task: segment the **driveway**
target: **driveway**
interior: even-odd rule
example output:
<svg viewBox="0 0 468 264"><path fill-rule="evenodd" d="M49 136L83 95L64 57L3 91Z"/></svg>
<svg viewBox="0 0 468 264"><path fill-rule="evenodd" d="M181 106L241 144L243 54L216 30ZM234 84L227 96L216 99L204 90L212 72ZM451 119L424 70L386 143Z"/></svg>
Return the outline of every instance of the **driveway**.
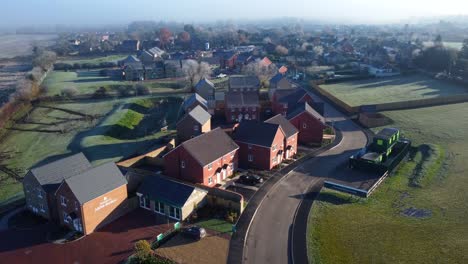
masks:
<svg viewBox="0 0 468 264"><path fill-rule="evenodd" d="M75 263L86 264L91 263L118 263L126 259L133 251L133 246L136 241L143 239L152 240L159 234L166 231L170 228L165 221L165 220L148 211L142 209L138 209L122 217L98 231L80 240L64 244L53 244L45 241L47 232L52 229L52 224L47 224L27 231L9 230L0 232L0 263L48 263L52 264Z"/></svg>
<svg viewBox="0 0 468 264"><path fill-rule="evenodd" d="M346 171L341 169L347 161L350 155L366 145L367 137L360 127L330 105L325 103L327 121L333 121L335 127L342 131L342 141L336 146L312 159L306 161L290 172L276 184L260 204L252 220L246 236L242 259L244 263L286 263L291 262L290 251L291 253L292 227L295 220L296 211L302 200L313 187L320 187L325 179L330 178L341 179L347 177ZM239 259L229 257L230 263L238 263ZM306 237L305 233L299 235ZM305 245L295 245L304 247L305 251ZM313 95L314 99L318 97ZM307 217L307 214L301 216Z"/></svg>

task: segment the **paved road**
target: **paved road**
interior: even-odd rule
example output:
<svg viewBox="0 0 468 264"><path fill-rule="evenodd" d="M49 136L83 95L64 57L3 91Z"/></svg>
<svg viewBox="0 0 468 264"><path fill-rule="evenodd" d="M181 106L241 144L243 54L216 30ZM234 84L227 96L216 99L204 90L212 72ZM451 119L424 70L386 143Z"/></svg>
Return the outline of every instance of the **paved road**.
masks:
<svg viewBox="0 0 468 264"><path fill-rule="evenodd" d="M288 174L273 188L260 205L248 231L243 254L244 263L282 263L291 263L291 228L294 218L295 213L302 199L311 188L321 186L323 182L326 178L339 178L346 177L340 167L345 166L346 162L351 154L357 150L365 146L367 142L367 137L360 127L339 112L330 105L325 104L327 121L333 121L335 127L341 130L343 135L342 142L333 148L302 164Z"/></svg>

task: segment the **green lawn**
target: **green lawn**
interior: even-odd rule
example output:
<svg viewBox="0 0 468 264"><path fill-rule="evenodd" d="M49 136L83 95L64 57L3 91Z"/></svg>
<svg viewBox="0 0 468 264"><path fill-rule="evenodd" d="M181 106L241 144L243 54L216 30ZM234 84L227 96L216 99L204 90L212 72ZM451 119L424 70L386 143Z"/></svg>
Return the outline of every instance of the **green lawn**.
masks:
<svg viewBox="0 0 468 264"><path fill-rule="evenodd" d="M354 81L332 84L321 85L320 87L331 93L339 99L351 106L357 106L367 104L374 104L412 100L430 98L451 95L467 93L467 89L461 86L447 82L433 79L420 75L412 75L410 76L400 76L389 78L380 78Z"/></svg>
<svg viewBox="0 0 468 264"><path fill-rule="evenodd" d="M115 77L101 76L99 74L100 69L87 71L88 70L74 71L54 71L48 74L47 78L44 80L43 85L46 89L46 95L50 96L59 95L64 88L71 87L77 88L79 94L93 94L98 88L103 87L111 93L116 93L116 90L120 87L130 87L138 83L136 82L131 82L123 81ZM149 88L152 93L165 93L178 92L186 85L180 81L160 79L162 80L155 80L141 83Z"/></svg>
<svg viewBox="0 0 468 264"><path fill-rule="evenodd" d="M110 161L116 161L144 150L154 144L161 137L174 131L159 132L165 121L169 126L175 123L182 99L178 98L149 97L145 99L126 99L73 103L51 104L50 106L89 115L88 117L45 107L36 107L25 119L18 121L0 143L0 163L16 171L23 176L28 168L36 164L42 164L52 159L58 158L65 154L82 151L95 165ZM21 185L5 175L0 174L0 201L8 198L21 191ZM119 131L123 129L124 133L114 133L115 130ZM94 120L91 116L95 116Z"/></svg>
<svg viewBox="0 0 468 264"><path fill-rule="evenodd" d="M78 63L82 64L86 63L93 64L97 64L105 62L117 62L126 58L129 55L121 54L119 55L113 55L97 57L93 58L81 57L70 57L62 58L57 61L57 63L66 63L71 64Z"/></svg>
<svg viewBox="0 0 468 264"><path fill-rule="evenodd" d="M222 233L227 233L232 234L232 224L226 221L219 219L207 219L209 220L204 220L196 223L196 225L197 225L204 228L209 229Z"/></svg>
<svg viewBox="0 0 468 264"><path fill-rule="evenodd" d="M312 209L309 217L308 250L310 261L316 263L466 263L468 243L468 191L467 163L468 155L468 116L466 112L468 103L409 110L388 112L384 113L395 121L393 126L401 128L405 136L413 140L414 146L424 149L421 145L428 143L437 150L432 152L433 158L423 159L420 151L414 155L413 159L404 164L395 175L387 179L369 199L357 198L326 189L322 191ZM404 214L412 210L421 213L421 217L411 217ZM415 176L422 177L420 184L414 185Z"/></svg>

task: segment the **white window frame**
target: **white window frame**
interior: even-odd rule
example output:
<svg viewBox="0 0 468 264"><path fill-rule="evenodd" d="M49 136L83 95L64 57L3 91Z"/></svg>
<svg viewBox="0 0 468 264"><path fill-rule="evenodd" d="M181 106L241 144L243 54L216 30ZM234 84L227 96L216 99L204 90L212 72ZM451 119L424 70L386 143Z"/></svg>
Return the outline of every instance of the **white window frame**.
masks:
<svg viewBox="0 0 468 264"><path fill-rule="evenodd" d="M39 205L39 207L41 212L45 212L44 206L41 202Z"/></svg>
<svg viewBox="0 0 468 264"><path fill-rule="evenodd" d="M67 221L68 215L65 211L63 211L63 215L61 216L63 216L63 220L65 223L69 223L68 219Z"/></svg>
<svg viewBox="0 0 468 264"><path fill-rule="evenodd" d="M66 200L66 198L62 195L60 196L61 204L62 206L67 207Z"/></svg>
<svg viewBox="0 0 468 264"><path fill-rule="evenodd" d="M43 198L42 193L42 191L39 187L38 192L38 198L42 198L41 199Z"/></svg>
<svg viewBox="0 0 468 264"><path fill-rule="evenodd" d="M174 219L179 220L181 219L181 212L180 208L175 207L171 206L169 208L169 217Z"/></svg>
<svg viewBox="0 0 468 264"><path fill-rule="evenodd" d="M157 201L155 201L155 204L154 211L159 214L165 215L165 207L164 203Z"/></svg>
<svg viewBox="0 0 468 264"><path fill-rule="evenodd" d="M182 160L181 163L181 168L185 168L185 161Z"/></svg>
<svg viewBox="0 0 468 264"><path fill-rule="evenodd" d="M249 162L253 162L253 158L254 158L252 154L248 154L248 160Z"/></svg>
<svg viewBox="0 0 468 264"><path fill-rule="evenodd" d="M208 170L212 170L212 163L211 163L207 165Z"/></svg>
<svg viewBox="0 0 468 264"><path fill-rule="evenodd" d="M278 146L274 145L272 147L272 151L276 151L277 147Z"/></svg>
<svg viewBox="0 0 468 264"><path fill-rule="evenodd" d="M150 211L151 204L150 200L146 197L144 196L140 196L140 207L145 209L149 209ZM145 201L148 201L148 207L146 207L146 205Z"/></svg>
<svg viewBox="0 0 468 264"><path fill-rule="evenodd" d="M208 178L208 184L212 184L213 182L213 180L211 176L209 177Z"/></svg>
<svg viewBox="0 0 468 264"><path fill-rule="evenodd" d="M303 123L303 128L306 129L307 127L307 123Z"/></svg>
<svg viewBox="0 0 468 264"><path fill-rule="evenodd" d="M194 125L193 129L195 130L193 131L199 131L199 126L198 125Z"/></svg>

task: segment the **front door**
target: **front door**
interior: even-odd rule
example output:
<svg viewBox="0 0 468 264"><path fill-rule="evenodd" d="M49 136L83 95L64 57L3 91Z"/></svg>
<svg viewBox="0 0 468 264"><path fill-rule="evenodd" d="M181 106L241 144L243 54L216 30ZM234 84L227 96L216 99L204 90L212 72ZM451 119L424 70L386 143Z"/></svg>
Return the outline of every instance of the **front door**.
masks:
<svg viewBox="0 0 468 264"><path fill-rule="evenodd" d="M289 159L289 150L286 150L286 159Z"/></svg>
<svg viewBox="0 0 468 264"><path fill-rule="evenodd" d="M223 169L222 172L222 179L225 180L226 178L226 174L227 174L225 169Z"/></svg>
<svg viewBox="0 0 468 264"><path fill-rule="evenodd" d="M221 176L219 172L217 174L217 182L215 183L220 183L221 181Z"/></svg>

